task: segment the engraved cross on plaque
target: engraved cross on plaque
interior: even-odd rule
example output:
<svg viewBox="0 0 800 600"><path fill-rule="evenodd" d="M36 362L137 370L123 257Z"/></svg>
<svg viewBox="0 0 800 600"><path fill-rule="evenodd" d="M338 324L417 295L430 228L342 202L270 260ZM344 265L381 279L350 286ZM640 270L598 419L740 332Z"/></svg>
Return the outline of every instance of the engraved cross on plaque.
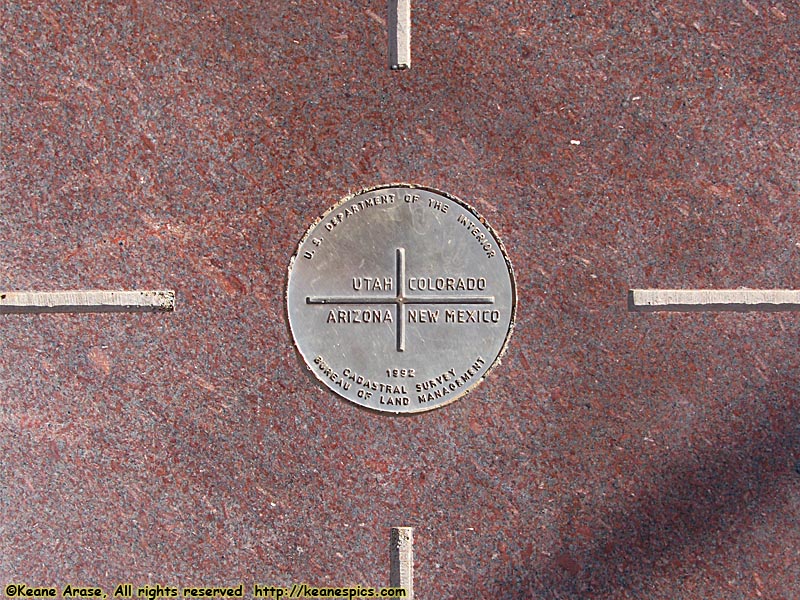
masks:
<svg viewBox="0 0 800 600"><path fill-rule="evenodd" d="M463 296L421 295L409 296L406 292L406 279L405 248L396 248L396 262L397 292L395 296L336 296L328 297L310 296L306 298L306 303L324 305L336 304L365 305L375 304L379 305L392 304L396 305L397 322L396 337L398 353L406 350L406 306L418 304L447 304L480 305L494 304L495 300L494 296Z"/></svg>

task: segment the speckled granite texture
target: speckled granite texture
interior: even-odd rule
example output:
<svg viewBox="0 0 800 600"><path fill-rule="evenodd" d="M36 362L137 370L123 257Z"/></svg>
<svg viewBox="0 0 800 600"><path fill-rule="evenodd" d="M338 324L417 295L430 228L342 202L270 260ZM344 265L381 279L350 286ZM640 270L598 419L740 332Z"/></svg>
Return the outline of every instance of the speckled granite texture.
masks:
<svg viewBox="0 0 800 600"><path fill-rule="evenodd" d="M414 525L417 598L787 599L800 597L800 316L796 314L636 314L627 311L628 287L800 287L800 5L792 0L593 2L416 1L413 5L413 69L395 73L386 67L385 1L3 3L0 14L0 289L172 288L179 297L172 315L29 315L0 317L0 584L237 584L387 585L389 526ZM403 419L374 414L333 396L307 376L291 345L282 302L289 259L307 226L348 192L398 180L447 190L478 208L500 234L516 267L520 321L503 363L476 392L443 409Z"/></svg>

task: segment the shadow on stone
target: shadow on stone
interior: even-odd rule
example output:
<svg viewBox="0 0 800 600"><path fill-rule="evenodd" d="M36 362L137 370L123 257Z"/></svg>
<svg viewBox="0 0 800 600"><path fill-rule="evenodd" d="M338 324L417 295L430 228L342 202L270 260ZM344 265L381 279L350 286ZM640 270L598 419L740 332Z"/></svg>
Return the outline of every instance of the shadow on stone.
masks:
<svg viewBox="0 0 800 600"><path fill-rule="evenodd" d="M562 536L562 546L549 557L537 555L526 567L515 567L496 597L544 600L571 598L660 597L669 590L658 590L658 580L693 577L702 571L707 579L714 580L714 564L723 557L728 547L741 542L737 536L739 531L753 531L755 521L783 510L787 489L800 484L800 400L797 381L791 381L778 388L771 386L750 391L744 400L749 403L758 398L760 410L753 410L753 436L723 447L686 448L689 460L667 464L649 479L651 483L628 502L593 516L593 524L602 523L593 541L587 542L574 535ZM726 582L719 581L715 586L724 591ZM674 589L671 597L678 598L683 593Z"/></svg>

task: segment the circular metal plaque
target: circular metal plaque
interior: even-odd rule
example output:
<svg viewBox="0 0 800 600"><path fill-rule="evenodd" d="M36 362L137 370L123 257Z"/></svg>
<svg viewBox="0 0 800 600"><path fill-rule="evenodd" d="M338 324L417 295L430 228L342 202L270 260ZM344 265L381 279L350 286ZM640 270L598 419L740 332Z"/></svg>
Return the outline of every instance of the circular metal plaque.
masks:
<svg viewBox="0 0 800 600"><path fill-rule="evenodd" d="M422 412L449 403L479 384L506 348L514 320L516 295L510 263L497 236L470 207L450 195L422 187L394 185L365 190L338 203L308 230L290 264L287 295L288 317L295 344L312 373L326 386L341 396L368 408L396 413Z"/></svg>

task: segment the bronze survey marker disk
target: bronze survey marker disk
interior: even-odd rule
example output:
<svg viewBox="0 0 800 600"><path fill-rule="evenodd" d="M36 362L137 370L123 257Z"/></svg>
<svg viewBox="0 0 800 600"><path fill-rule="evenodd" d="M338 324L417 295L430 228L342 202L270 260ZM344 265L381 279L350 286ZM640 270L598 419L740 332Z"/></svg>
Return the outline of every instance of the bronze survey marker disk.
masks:
<svg viewBox="0 0 800 600"><path fill-rule="evenodd" d="M469 206L449 195L426 188L396 185L367 190L347 198L328 211L306 234L290 264L287 297L289 323L298 349L313 374L332 391L367 408L397 413L426 411L451 402L478 384L504 351L514 320L516 293L510 264L497 236Z"/></svg>

